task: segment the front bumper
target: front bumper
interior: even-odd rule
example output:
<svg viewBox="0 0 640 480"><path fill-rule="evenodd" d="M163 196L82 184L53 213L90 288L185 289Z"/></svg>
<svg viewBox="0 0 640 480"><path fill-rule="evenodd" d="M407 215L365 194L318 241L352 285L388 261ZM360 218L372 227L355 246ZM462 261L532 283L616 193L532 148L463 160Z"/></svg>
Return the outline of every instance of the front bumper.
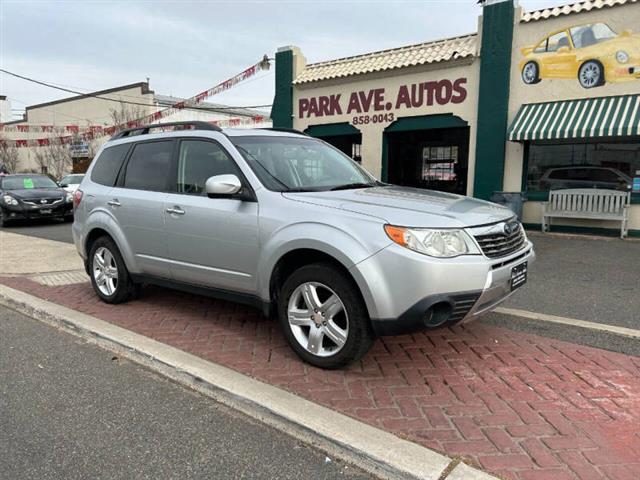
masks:
<svg viewBox="0 0 640 480"><path fill-rule="evenodd" d="M473 320L487 313L518 290L511 290L511 276L512 268L525 262L530 264L536 259L532 244L527 240L524 247L510 255L492 260L482 255L471 255L448 259L438 259L425 256L393 244L352 268L351 272L359 285L368 308L374 330L379 335L398 335Z"/></svg>
<svg viewBox="0 0 640 480"><path fill-rule="evenodd" d="M67 217L73 215L73 206L72 202L68 202L64 201L57 204L37 205L24 204L12 205L3 204L0 206L4 218L8 220L26 220L48 218L52 218Z"/></svg>

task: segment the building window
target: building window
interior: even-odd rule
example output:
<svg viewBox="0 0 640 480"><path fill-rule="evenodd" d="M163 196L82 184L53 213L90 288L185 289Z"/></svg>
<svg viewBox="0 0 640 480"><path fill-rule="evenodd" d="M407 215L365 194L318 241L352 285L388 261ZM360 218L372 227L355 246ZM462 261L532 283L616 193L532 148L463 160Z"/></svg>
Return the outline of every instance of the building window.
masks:
<svg viewBox="0 0 640 480"><path fill-rule="evenodd" d="M422 180L426 182L439 181L456 181L456 176L455 167L458 160L458 146L442 146L432 147L424 146L422 153Z"/></svg>
<svg viewBox="0 0 640 480"><path fill-rule="evenodd" d="M548 143L529 143L528 150L526 180L526 190L530 193L546 193L550 190L570 188L596 188L622 190L628 191L632 189L634 178L640 178L640 139L633 141L616 142Z"/></svg>

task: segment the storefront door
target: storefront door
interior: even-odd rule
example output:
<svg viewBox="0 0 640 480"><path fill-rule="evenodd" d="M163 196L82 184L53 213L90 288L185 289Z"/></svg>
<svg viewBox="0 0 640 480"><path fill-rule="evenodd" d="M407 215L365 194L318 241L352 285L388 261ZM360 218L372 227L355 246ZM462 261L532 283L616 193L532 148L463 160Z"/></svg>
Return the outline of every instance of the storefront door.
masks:
<svg viewBox="0 0 640 480"><path fill-rule="evenodd" d="M390 183L406 186L430 189L466 195L467 187L468 153L469 145L469 127L459 127L401 132L385 132L388 151L388 179Z"/></svg>

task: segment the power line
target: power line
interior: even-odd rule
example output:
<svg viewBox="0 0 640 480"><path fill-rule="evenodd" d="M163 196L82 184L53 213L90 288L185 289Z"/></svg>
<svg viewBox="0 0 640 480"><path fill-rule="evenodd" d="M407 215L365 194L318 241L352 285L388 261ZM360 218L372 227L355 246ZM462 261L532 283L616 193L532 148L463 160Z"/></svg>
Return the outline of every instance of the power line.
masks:
<svg viewBox="0 0 640 480"><path fill-rule="evenodd" d="M2 69L0 69L0 72L10 75L23 80L41 85L50 88L81 96L90 97L107 101L116 102L120 104L127 104L148 107L156 106L154 104L134 102L106 97L90 93L86 93L58 86L42 81ZM185 106L184 109L208 111L232 110L256 108L264 108L272 106L268 105L242 106L206 107L200 106ZM172 103L170 102L156 101L159 106L168 107L172 107L178 102Z"/></svg>

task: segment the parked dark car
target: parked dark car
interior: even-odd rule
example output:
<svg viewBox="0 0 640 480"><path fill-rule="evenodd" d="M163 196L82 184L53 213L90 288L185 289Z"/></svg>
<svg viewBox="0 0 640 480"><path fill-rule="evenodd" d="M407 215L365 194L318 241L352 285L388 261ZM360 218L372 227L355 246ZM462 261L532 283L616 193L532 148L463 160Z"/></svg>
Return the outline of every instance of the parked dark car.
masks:
<svg viewBox="0 0 640 480"><path fill-rule="evenodd" d="M17 174L13 175L0 175L0 226L5 226L15 220L26 220L44 218L56 218L71 221L73 217L73 194L67 192L46 175L32 174Z"/></svg>

